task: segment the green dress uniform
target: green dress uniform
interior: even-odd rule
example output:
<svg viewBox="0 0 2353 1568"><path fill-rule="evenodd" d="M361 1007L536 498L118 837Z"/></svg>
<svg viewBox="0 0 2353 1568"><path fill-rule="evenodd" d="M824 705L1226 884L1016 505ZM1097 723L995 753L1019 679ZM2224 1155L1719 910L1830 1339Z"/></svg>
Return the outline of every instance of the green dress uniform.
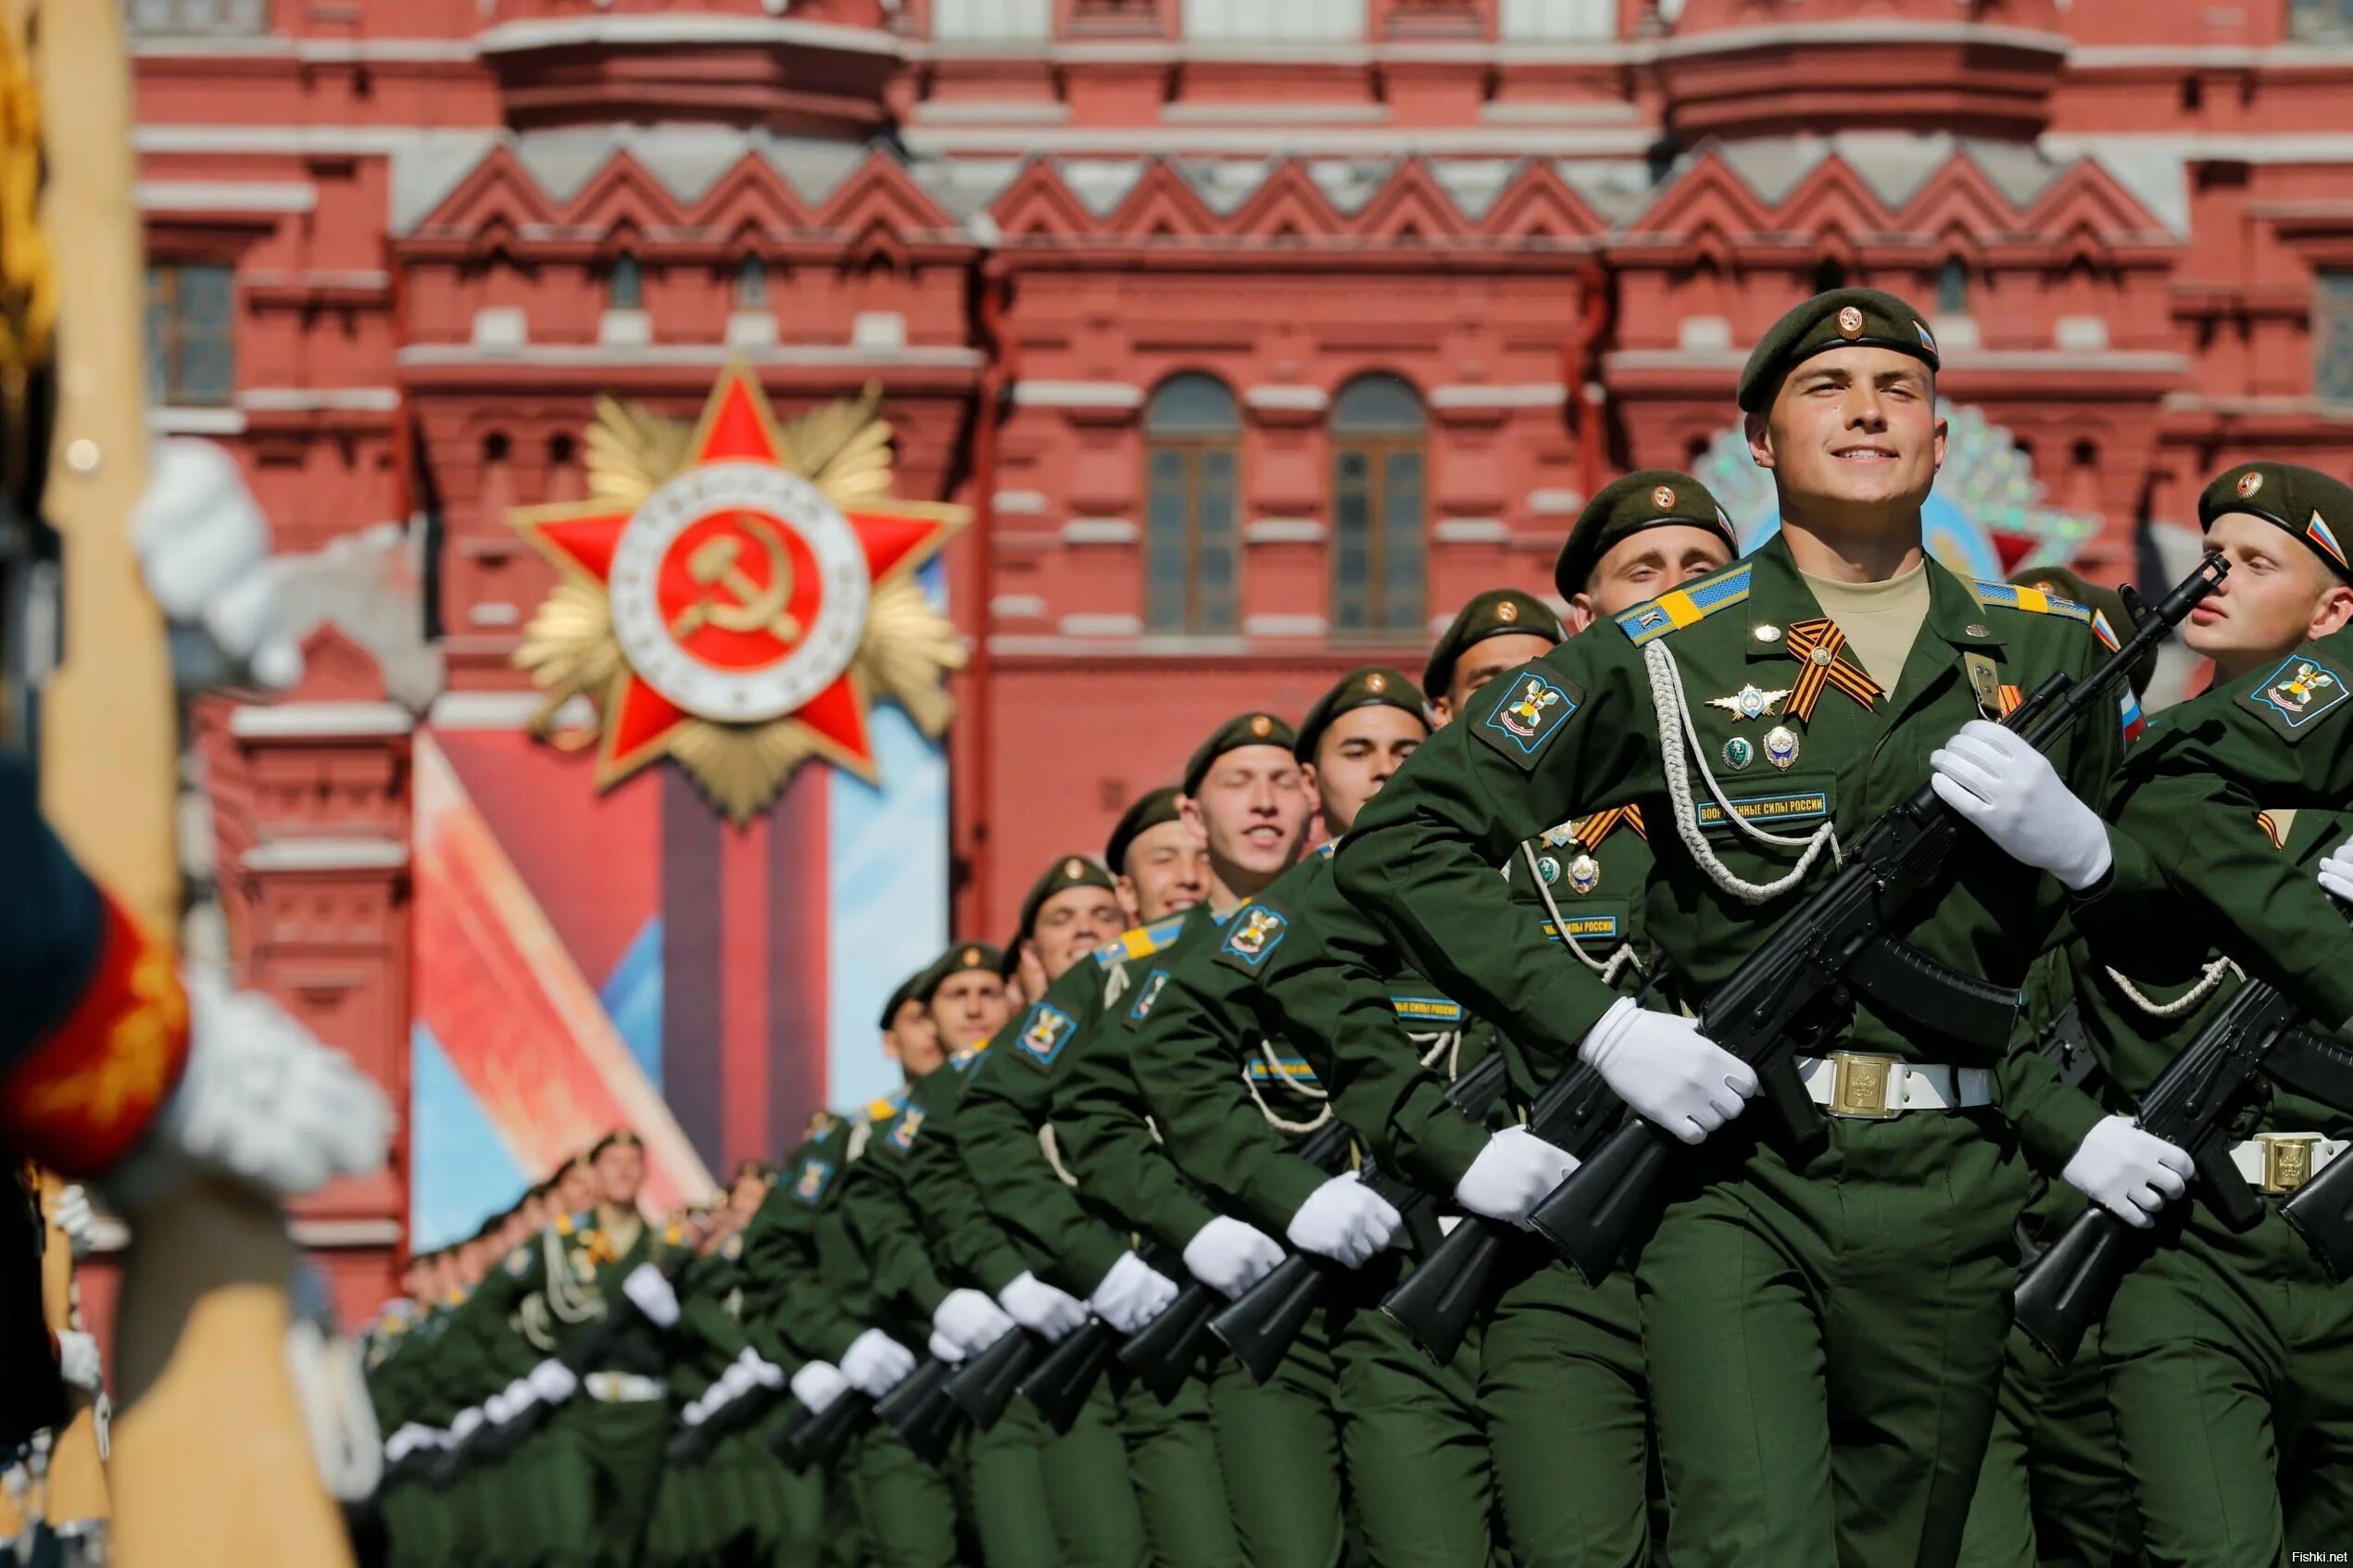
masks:
<svg viewBox="0 0 2353 1568"><path fill-rule="evenodd" d="M398 1300L391 1305L367 1338L365 1352L366 1381L379 1430L389 1436L409 1427L443 1428L454 1411L436 1397L431 1365L447 1320L446 1312ZM390 1480L378 1496L389 1564L394 1568L416 1568L443 1561L455 1548L439 1498L419 1478Z"/></svg>
<svg viewBox="0 0 2353 1568"><path fill-rule="evenodd" d="M1058 1140L1052 1110L1058 1082L1111 1010L1132 1006L1189 921L1182 913L1130 931L1070 969L993 1038L988 1051L998 1063L968 1084L956 1110L957 1148L983 1208L1038 1277L1085 1299L1136 1241L1127 1221L1095 1193L1068 1181L1050 1148ZM1243 1559L1228 1508L1203 1378L1190 1378L1165 1401L1114 1367L1109 1380L1152 1561L1160 1568L1224 1568Z"/></svg>
<svg viewBox="0 0 2353 1568"><path fill-rule="evenodd" d="M574 1451L543 1426L509 1452L475 1461L458 1475L444 1494L455 1530L491 1563L588 1562L577 1529L555 1515L578 1493L579 1461ZM512 1270L495 1269L451 1308L441 1371L451 1413L467 1407L480 1411L490 1398L558 1348L554 1338L522 1311L522 1294L511 1289ZM535 1243L524 1243L509 1256L512 1260Z"/></svg>
<svg viewBox="0 0 2353 1568"><path fill-rule="evenodd" d="M1340 891L1368 907L1421 968L1531 1050L1566 1061L1619 995L1507 912L1493 868L1522 839L1579 809L1639 804L1656 856L1643 922L1694 1002L1723 980L1803 897L1802 854L1827 864L1826 830L1849 838L1919 789L1931 750L1998 701L1998 687L2089 672L2102 651L2071 606L2003 584L1969 584L1929 561L1927 614L1892 691L1840 654L1843 640L1776 536L1746 560L1617 618L1616 632L1577 638L1478 694L1464 718L1431 738L1366 809L1336 860ZM2057 1167L2100 1115L2096 1104L2060 1085L2048 1064L1951 1038L1861 998L1832 1040L1862 1060L1935 1064L1947 1098L1980 1108L1831 1118L1826 1151L1800 1165L1737 1121L1690 1159L1635 1276L1677 1560L1721 1564L1952 1560L1992 1422L2015 1259L2009 1168L2021 1137ZM1951 889L1896 935L1959 972L2016 986L2058 912L2056 892L2015 865L1984 857L1961 864ZM2079 725L2055 759L2062 776L2095 788L2117 755L2115 726ZM1683 715L1663 736L1657 714L1671 700Z"/></svg>

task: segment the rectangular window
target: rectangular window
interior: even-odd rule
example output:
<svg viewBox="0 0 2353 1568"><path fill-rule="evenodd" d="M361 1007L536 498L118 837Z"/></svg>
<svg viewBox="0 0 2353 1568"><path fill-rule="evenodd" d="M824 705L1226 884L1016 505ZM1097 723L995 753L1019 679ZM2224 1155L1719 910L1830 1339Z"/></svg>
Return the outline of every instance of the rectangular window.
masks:
<svg viewBox="0 0 2353 1568"><path fill-rule="evenodd" d="M269 31L269 0L123 0L128 31L135 37L195 36L251 37Z"/></svg>
<svg viewBox="0 0 2353 1568"><path fill-rule="evenodd" d="M1232 634L1238 626L1239 567L1236 453L1230 444L1220 442L1156 442L1149 452L1146 527L1146 622L1148 631L1164 633Z"/></svg>
<svg viewBox="0 0 2353 1568"><path fill-rule="evenodd" d="M2342 40L2353 34L2353 0L2289 0L2288 28L2290 38L2299 40Z"/></svg>
<svg viewBox="0 0 2353 1568"><path fill-rule="evenodd" d="M1389 440L1359 437L1342 440L1334 449L1332 559L1332 630L1345 633L1421 633L1425 605L1425 454L1421 437Z"/></svg>
<svg viewBox="0 0 2353 1568"><path fill-rule="evenodd" d="M1215 43L1356 43L1367 36L1366 0L1184 0L1183 29L1187 40Z"/></svg>
<svg viewBox="0 0 2353 1568"><path fill-rule="evenodd" d="M1618 0L1502 0L1499 20L1501 37L1507 42L1561 43L1613 41L1617 35Z"/></svg>
<svg viewBox="0 0 2353 1568"><path fill-rule="evenodd" d="M936 38L942 41L973 40L976 41L1046 40L1051 36L1052 0L935 0L933 31Z"/></svg>
<svg viewBox="0 0 2353 1568"><path fill-rule="evenodd" d="M234 379L232 268L215 264L152 264L146 271L145 341L149 402L155 406L222 406L232 401Z"/></svg>
<svg viewBox="0 0 2353 1568"><path fill-rule="evenodd" d="M2312 332L2316 352L2315 392L2320 400L2334 403L2353 403L2353 270L2323 270L2318 274L2312 319Z"/></svg>

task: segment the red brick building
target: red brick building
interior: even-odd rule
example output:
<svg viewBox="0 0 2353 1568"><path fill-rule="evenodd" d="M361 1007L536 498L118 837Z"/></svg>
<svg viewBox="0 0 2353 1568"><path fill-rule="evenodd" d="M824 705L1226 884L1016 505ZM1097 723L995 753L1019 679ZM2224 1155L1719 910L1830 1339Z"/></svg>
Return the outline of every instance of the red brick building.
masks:
<svg viewBox="0 0 2353 1568"><path fill-rule="evenodd" d="M1626 466L1724 461L1735 370L1765 325L1816 285L1868 282L1931 304L1947 361L1941 390L1987 449L1954 506L2114 579L2178 557L2199 481L2224 461L2259 454L2353 470L2353 0L125 0L134 31L157 424L224 440L244 460L318 625L307 685L271 706L218 704L202 715L218 854L192 868L217 886L243 965L401 1091L409 1081L410 746L434 730L519 729L533 702L510 656L551 575L503 521L505 508L584 493L583 431L599 392L692 412L728 357L747 359L783 412L883 384L903 495L965 501L977 518L948 553L949 601L973 648L951 741L952 884L960 928L993 933L1048 855L1090 846L1130 795L1168 778L1201 731L1244 704L1302 705L1339 670L1376 657L1416 669L1430 632L1467 593L1504 582L1538 587L1580 497ZM306 1223L364 1293L402 1236L398 1180L324 1199Z"/></svg>

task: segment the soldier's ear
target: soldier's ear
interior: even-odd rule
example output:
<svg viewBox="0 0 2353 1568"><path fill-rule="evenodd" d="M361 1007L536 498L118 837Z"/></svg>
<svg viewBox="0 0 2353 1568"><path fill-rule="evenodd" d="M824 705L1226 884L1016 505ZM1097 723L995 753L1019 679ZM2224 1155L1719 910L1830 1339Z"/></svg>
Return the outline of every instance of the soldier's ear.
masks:
<svg viewBox="0 0 2353 1568"><path fill-rule="evenodd" d="M1570 598L1563 621L1568 633L1572 636L1584 631L1592 624L1598 614L1590 593L1580 591Z"/></svg>
<svg viewBox="0 0 2353 1568"><path fill-rule="evenodd" d="M1756 412L1743 415L1743 432L1753 461L1761 469L1771 470L1774 466L1772 439L1767 418Z"/></svg>
<svg viewBox="0 0 2353 1568"><path fill-rule="evenodd" d="M2353 588L2338 581L2329 588L2309 627L2308 640L2326 635L2342 629L2353 619Z"/></svg>

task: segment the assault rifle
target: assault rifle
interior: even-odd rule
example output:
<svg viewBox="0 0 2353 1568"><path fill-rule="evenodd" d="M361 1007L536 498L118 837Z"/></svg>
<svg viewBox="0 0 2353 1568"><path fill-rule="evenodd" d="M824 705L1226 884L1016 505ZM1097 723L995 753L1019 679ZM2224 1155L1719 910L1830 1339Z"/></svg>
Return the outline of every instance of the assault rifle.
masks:
<svg viewBox="0 0 2353 1568"><path fill-rule="evenodd" d="M1258 1383L1273 1377L1290 1346L1334 1284L1352 1272L1336 1261L1312 1253L1295 1252L1210 1320L1211 1330ZM1499 1049L1455 1080L1446 1091L1445 1100L1475 1120L1482 1120L1504 1086L1505 1061ZM1305 1140L1296 1151L1300 1157L1328 1171L1344 1163L1353 1145L1352 1130L1336 1119ZM1359 1176L1368 1189L1403 1210L1429 1204L1430 1198L1412 1185L1379 1170L1377 1160L1366 1160Z"/></svg>
<svg viewBox="0 0 2353 1568"><path fill-rule="evenodd" d="M788 1468L797 1471L831 1466L841 1455L850 1441L875 1419L875 1400L855 1388L845 1390L821 1411L805 1411L796 1420L779 1421L770 1433L769 1447Z"/></svg>
<svg viewBox="0 0 2353 1568"><path fill-rule="evenodd" d="M2197 1193L2226 1229L2240 1235L2261 1223L2266 1205L2231 1159L2230 1124L2259 1075L2341 1109L2353 1108L2353 1061L2340 1048L2296 1026L2299 1014L2294 1004L2266 983L2252 980L2245 985L2140 1098L2135 1124L2185 1150L2193 1159ZM2155 1248L2150 1238L2095 1202L2077 1217L2055 1243L2021 1274L2015 1291L2016 1322L2042 1348L2062 1363L2072 1360L2088 1330L2103 1319L2122 1280ZM2353 1265L2353 1227L2347 1223L2353 1198L2353 1160L2339 1159L2317 1179L2300 1185L2281 1211L2336 1279Z"/></svg>
<svg viewBox="0 0 2353 1568"><path fill-rule="evenodd" d="M986 1431L994 1425L1049 1344L1042 1336L1016 1326L958 1366L944 1385L947 1394L972 1421L976 1430Z"/></svg>
<svg viewBox="0 0 2353 1568"><path fill-rule="evenodd" d="M1090 1313L1086 1323L1052 1346L1038 1360L1019 1386L1019 1392L1035 1407L1055 1433L1067 1433L1097 1382L1110 1365L1122 1343L1119 1330L1101 1317Z"/></svg>
<svg viewBox="0 0 2353 1568"><path fill-rule="evenodd" d="M1213 1341L1208 1330L1209 1321L1220 1304L1220 1294L1213 1287L1194 1279L1179 1267L1178 1275L1183 1281L1178 1297L1162 1312L1122 1343L1115 1353L1116 1360L1162 1401L1172 1399L1198 1362L1202 1349Z"/></svg>
<svg viewBox="0 0 2353 1568"><path fill-rule="evenodd" d="M1936 1033L1996 1052L2006 1046L2018 1004L2018 994L1951 969L1895 938L1891 933L1924 897L1942 887L1968 824L1923 782L1912 798L1886 814L1843 854L1841 869L1705 999L1698 1019L1700 1033L1755 1070L1760 1082L1758 1104L1749 1111L1800 1155L1820 1148L1828 1135L1794 1066L1797 1044L1834 1028L1856 993ZM1530 1223L1594 1282L1605 1277L1660 1205L1660 1189L1684 1147L1671 1135L1638 1116L1628 1120L1529 1216ZM2127 681L2130 671L2223 579L2229 564L2214 554L2144 616L2121 646L2080 683L2055 673L2003 721L2038 749L2046 749Z"/></svg>

